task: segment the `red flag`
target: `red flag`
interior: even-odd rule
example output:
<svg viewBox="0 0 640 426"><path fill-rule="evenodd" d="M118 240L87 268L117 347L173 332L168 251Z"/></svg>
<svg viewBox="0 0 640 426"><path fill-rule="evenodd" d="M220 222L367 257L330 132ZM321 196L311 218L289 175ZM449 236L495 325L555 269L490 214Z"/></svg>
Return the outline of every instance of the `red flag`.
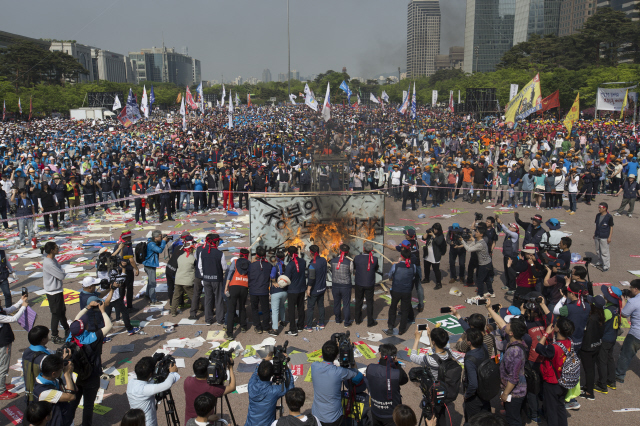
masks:
<svg viewBox="0 0 640 426"><path fill-rule="evenodd" d="M550 109L555 108L559 108L560 104L559 99L559 90L556 90L556 91L547 97L542 100L542 109L538 112L541 113Z"/></svg>
<svg viewBox="0 0 640 426"><path fill-rule="evenodd" d="M247 95L247 103L248 107L251 107L251 100L249 92Z"/></svg>
<svg viewBox="0 0 640 426"><path fill-rule="evenodd" d="M31 120L32 116L32 110L33 108L32 103L32 99L30 96L30 104L29 117L29 121Z"/></svg>
<svg viewBox="0 0 640 426"><path fill-rule="evenodd" d="M133 124L129 119L127 116L127 106L125 105L117 117L118 121L126 128L127 128Z"/></svg>
<svg viewBox="0 0 640 426"><path fill-rule="evenodd" d="M186 103L194 110L198 108L198 107L192 96L192 95L188 86L187 85L186 92Z"/></svg>

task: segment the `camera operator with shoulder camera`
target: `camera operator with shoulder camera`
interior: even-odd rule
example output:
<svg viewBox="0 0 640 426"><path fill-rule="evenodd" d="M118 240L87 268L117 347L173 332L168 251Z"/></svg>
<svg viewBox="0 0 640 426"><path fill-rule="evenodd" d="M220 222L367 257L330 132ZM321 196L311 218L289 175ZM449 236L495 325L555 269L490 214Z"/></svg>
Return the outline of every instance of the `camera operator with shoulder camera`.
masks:
<svg viewBox="0 0 640 426"><path fill-rule="evenodd" d="M185 404L185 423L191 419L197 417L194 406L194 402L197 397L206 392L210 392L214 397L219 398L236 391L236 380L233 368L234 362L232 357L229 357L228 361L225 366L224 376L215 381L220 383L213 384L209 383L209 377L208 370L210 366L210 359L202 357L196 360L193 365L193 369L195 376L187 377L184 382ZM228 386L223 384L226 379L227 371L229 379Z"/></svg>
<svg viewBox="0 0 640 426"><path fill-rule="evenodd" d="M469 253L477 253L478 263L478 267L476 277L477 295L475 299L495 297L492 285L494 276L494 271L488 243L484 237L487 231L486 225L482 226L478 225L475 230L475 236L471 236L469 242L461 238L459 241ZM468 279L473 277L470 267Z"/></svg>
<svg viewBox="0 0 640 426"><path fill-rule="evenodd" d="M77 410L80 400L84 395L82 424L86 426L92 426L94 402L100 386L100 377L102 373L102 363L101 359L104 337L112 329L112 324L105 311L106 307L104 303L98 304L105 326L95 331L90 331L86 329L87 312L90 307L86 307L79 312L74 320L70 325L70 333L63 348L67 346L72 347L72 357L75 367L75 372L79 375L76 379L77 397L72 403L73 410ZM91 302L89 306L95 306L96 302ZM83 361L87 361L87 366Z"/></svg>
<svg viewBox="0 0 640 426"><path fill-rule="evenodd" d="M275 354L271 354L262 361L251 376L248 386L249 400L249 404L245 426L258 426L269 425L275 420L276 412L276 404L279 398L283 397L289 389L293 389L295 384L290 370L286 366L286 353L284 353L284 358ZM281 377L274 377L274 373L277 367L280 371ZM273 364L270 362L273 358Z"/></svg>
<svg viewBox="0 0 640 426"><path fill-rule="evenodd" d="M526 244L515 262L508 258L507 266L517 273L516 280L516 287L514 299L514 305L520 308L522 303L520 298L531 291L540 291L543 280L547 272L546 268L536 256L536 247L532 244ZM520 299L520 303L515 301Z"/></svg>
<svg viewBox="0 0 640 426"><path fill-rule="evenodd" d="M325 342L322 348L322 353L323 361L318 361L311 364L312 380L314 392L314 401L312 407L312 414L320 420L323 426L338 426L342 424L344 418L343 414L342 397L341 388L343 381L351 381L355 386L359 385L364 376L355 369L355 361L353 361L353 346L349 344L347 350L351 351L351 360L345 360L350 363L349 368L341 366L337 366L333 363L341 353L338 344L335 340L330 340ZM348 343L348 335L345 342ZM344 355L349 358L347 354Z"/></svg>
<svg viewBox="0 0 640 426"><path fill-rule="evenodd" d="M371 404L371 411L373 422L373 426L393 426L393 411L396 406L402 403L402 396L400 391L400 387L408 383L409 379L406 372L402 368L397 360L397 348L390 344L382 344L379 348L380 361L376 364L368 364L365 375L370 390Z"/></svg>
<svg viewBox="0 0 640 426"><path fill-rule="evenodd" d="M621 315L629 320L631 327L622 345L622 348L618 359L616 371L616 380L620 383L624 383L625 377L631 361L635 356L640 347L640 280L637 279L630 282L630 289L626 289L622 290L622 295L625 299L621 304Z"/></svg>
<svg viewBox="0 0 640 426"><path fill-rule="evenodd" d="M107 308L111 301L113 294L113 290L110 286L104 291L101 287L102 294L97 291L97 286L101 284L101 280L90 277L85 277L82 282L82 288L79 299L80 309L84 309L88 307L86 317L86 326L88 331L94 331L103 327L104 327L104 322L100 311L92 308L104 303Z"/></svg>
<svg viewBox="0 0 640 426"><path fill-rule="evenodd" d="M154 354L154 357L144 357L137 362L135 366L136 379L130 379L128 383L126 392L129 404L131 409L141 409L145 414L145 426L158 426L157 413L157 406L156 395L170 390L173 384L177 382L180 378L175 361L172 357L165 357L164 354Z"/></svg>

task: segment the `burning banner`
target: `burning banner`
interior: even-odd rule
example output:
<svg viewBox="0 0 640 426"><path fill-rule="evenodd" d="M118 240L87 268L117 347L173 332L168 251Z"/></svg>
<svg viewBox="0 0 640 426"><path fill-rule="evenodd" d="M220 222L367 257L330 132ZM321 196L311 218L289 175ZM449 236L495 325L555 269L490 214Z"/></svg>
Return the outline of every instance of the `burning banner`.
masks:
<svg viewBox="0 0 640 426"><path fill-rule="evenodd" d="M362 252L362 241L349 236L354 235L384 244L384 194L361 194L353 193L353 195L323 195L319 196L290 194L286 195L250 194L250 236L252 241L262 234L262 240L258 244L264 246L270 254L280 248L285 249L290 246L297 246L304 252L308 252L308 247L314 244L319 246L321 255L329 260L337 255L339 245L346 242L351 248L351 257Z"/></svg>

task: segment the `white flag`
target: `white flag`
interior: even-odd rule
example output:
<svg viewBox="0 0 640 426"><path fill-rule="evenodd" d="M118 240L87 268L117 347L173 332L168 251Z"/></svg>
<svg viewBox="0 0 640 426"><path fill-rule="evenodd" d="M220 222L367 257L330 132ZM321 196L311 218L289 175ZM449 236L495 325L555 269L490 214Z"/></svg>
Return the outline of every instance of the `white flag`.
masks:
<svg viewBox="0 0 640 426"><path fill-rule="evenodd" d="M149 115L148 102L147 94L146 90L146 86L147 85L143 86L143 94L141 104L141 108L144 114L145 119L146 117L147 119Z"/></svg>
<svg viewBox="0 0 640 426"><path fill-rule="evenodd" d="M114 103L112 109L113 110L119 109L121 108L121 104L117 95L115 97Z"/></svg>
<svg viewBox="0 0 640 426"><path fill-rule="evenodd" d="M510 101L518 94L518 90L519 86L518 84L511 84L510 87Z"/></svg>
<svg viewBox="0 0 640 426"><path fill-rule="evenodd" d="M378 104L380 103L377 98L372 94L374 93L370 93L370 101L374 102L374 103Z"/></svg>
<svg viewBox="0 0 640 426"><path fill-rule="evenodd" d="M438 96L438 92L437 90L433 90L432 93L432 107L435 107L437 102Z"/></svg>
<svg viewBox="0 0 640 426"><path fill-rule="evenodd" d="M387 93L386 95L386 91L383 90L381 97L381 99L388 103L389 101L389 97Z"/></svg>
<svg viewBox="0 0 640 426"><path fill-rule="evenodd" d="M181 104L180 111L179 111L182 116L185 116L186 112L185 107L184 97L182 97L181 102Z"/></svg>
<svg viewBox="0 0 640 426"><path fill-rule="evenodd" d="M182 97L181 102L180 113L182 116L182 123L183 131L186 131L186 118L185 101L184 97Z"/></svg>
<svg viewBox="0 0 640 426"><path fill-rule="evenodd" d="M228 111L231 113L235 112L234 111L234 107L232 99L232 93L230 92L229 96L228 107Z"/></svg>
<svg viewBox="0 0 640 426"><path fill-rule="evenodd" d="M458 90L458 104L462 103L461 102L460 94L460 90Z"/></svg>
<svg viewBox="0 0 640 426"><path fill-rule="evenodd" d="M298 97L293 93L289 95L291 102L294 105L296 105L295 99Z"/></svg>
<svg viewBox="0 0 640 426"><path fill-rule="evenodd" d="M233 128L233 119L232 114L233 116L234 109L231 91L229 95L229 100L228 105L229 103L228 110L229 112L228 117L229 123L229 128Z"/></svg>
<svg viewBox="0 0 640 426"><path fill-rule="evenodd" d="M330 85L328 81L327 88L327 89L325 97L323 104L322 115L324 119L326 123L331 117L330 111L331 107L330 102Z"/></svg>
<svg viewBox="0 0 640 426"><path fill-rule="evenodd" d="M306 94L305 99L305 105L306 105L312 109L312 110L317 111L318 107L318 104L313 93L308 86L308 84L305 84L304 94L305 93Z"/></svg>
<svg viewBox="0 0 640 426"><path fill-rule="evenodd" d="M223 83L222 86L222 94L221 107L224 107L225 97L226 97L226 93L225 88Z"/></svg>

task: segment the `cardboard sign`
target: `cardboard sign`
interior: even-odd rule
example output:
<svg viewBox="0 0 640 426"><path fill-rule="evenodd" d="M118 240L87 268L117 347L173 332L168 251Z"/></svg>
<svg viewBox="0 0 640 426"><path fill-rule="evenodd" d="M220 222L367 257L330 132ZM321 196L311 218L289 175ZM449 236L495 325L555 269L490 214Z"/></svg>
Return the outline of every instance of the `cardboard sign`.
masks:
<svg viewBox="0 0 640 426"><path fill-rule="evenodd" d="M65 288L63 291L64 299L64 303L68 305L79 303L80 297L80 292L73 290ZM49 303L48 299L45 299L42 304L41 306L44 307L48 307Z"/></svg>
<svg viewBox="0 0 640 426"><path fill-rule="evenodd" d="M126 368L118 369L119 375L115 377L115 384L118 385L124 385L128 384L128 368L124 367Z"/></svg>
<svg viewBox="0 0 640 426"><path fill-rule="evenodd" d="M291 372L293 376L302 376L303 374L303 364L298 364L300 365L295 365L291 366Z"/></svg>
<svg viewBox="0 0 640 426"><path fill-rule="evenodd" d="M311 368L308 368L307 374L306 375L304 379L304 382L312 382L312 373Z"/></svg>
<svg viewBox="0 0 640 426"><path fill-rule="evenodd" d="M12 424L17 425L22 423L24 415L25 414L14 405L12 406L11 406L1 410L3 414L7 417Z"/></svg>
<svg viewBox="0 0 640 426"><path fill-rule="evenodd" d="M439 326L447 331L452 334L462 334L464 331L462 327L455 316L451 315L445 315L426 319L430 322Z"/></svg>

